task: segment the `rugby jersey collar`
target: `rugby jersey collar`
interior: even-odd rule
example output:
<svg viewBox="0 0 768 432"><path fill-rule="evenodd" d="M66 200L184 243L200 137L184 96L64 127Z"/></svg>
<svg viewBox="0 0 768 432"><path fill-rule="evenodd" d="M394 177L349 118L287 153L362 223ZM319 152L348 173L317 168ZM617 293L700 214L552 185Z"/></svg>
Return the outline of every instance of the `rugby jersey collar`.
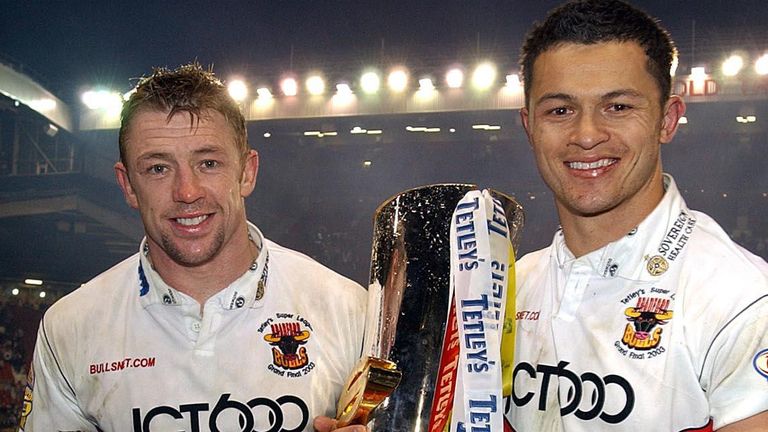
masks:
<svg viewBox="0 0 768 432"><path fill-rule="evenodd" d="M240 277L218 293L211 297L208 302L217 302L222 309L237 309L245 306L254 307L259 305L265 293L268 271L269 253L267 243L259 229L248 221L249 236L260 252L249 269ZM138 271L138 293L141 304L145 307L155 304L164 304L169 306L196 303L196 301L189 296L168 285L153 268L148 257L147 237L142 240L140 247Z"/></svg>
<svg viewBox="0 0 768 432"><path fill-rule="evenodd" d="M672 176L668 174L663 174L665 193L659 204L638 226L622 238L577 259L566 246L561 229L556 233L554 241L554 251L557 264L562 270L577 260L587 263L595 273L605 278L618 278L631 280L652 282L664 275L669 268L677 263L676 259L683 250L696 222L679 191Z"/></svg>

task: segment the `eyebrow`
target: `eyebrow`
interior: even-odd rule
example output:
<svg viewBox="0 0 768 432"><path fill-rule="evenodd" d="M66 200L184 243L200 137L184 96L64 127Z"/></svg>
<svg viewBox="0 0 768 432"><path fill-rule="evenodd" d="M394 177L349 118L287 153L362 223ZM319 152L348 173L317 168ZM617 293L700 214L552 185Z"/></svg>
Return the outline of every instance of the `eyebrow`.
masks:
<svg viewBox="0 0 768 432"><path fill-rule="evenodd" d="M608 93L602 96L601 99L606 100L613 99L619 97L641 98L645 97L640 93L635 90L631 89L619 89L621 90L616 90Z"/></svg>
<svg viewBox="0 0 768 432"><path fill-rule="evenodd" d="M151 152L153 153L148 153L140 155L137 159L139 162L148 160L153 159L168 160L172 159L170 153L162 152Z"/></svg>
<svg viewBox="0 0 768 432"><path fill-rule="evenodd" d="M153 159L166 160L172 160L174 156L167 152L150 152L142 155L138 157L138 160L141 161ZM216 146L205 146L198 149L193 150L193 155L204 155L211 154L222 153L225 151L221 148Z"/></svg>
<svg viewBox="0 0 768 432"><path fill-rule="evenodd" d="M576 100L574 96L564 93L548 93L541 96L536 102L537 105L550 100L554 100L572 102Z"/></svg>
<svg viewBox="0 0 768 432"><path fill-rule="evenodd" d="M632 89L619 89L606 93L599 98L604 101L610 100L618 97L645 98L642 94ZM574 96L566 93L548 93L541 96L536 102L538 104L548 101L553 100L569 102L574 102L578 99Z"/></svg>

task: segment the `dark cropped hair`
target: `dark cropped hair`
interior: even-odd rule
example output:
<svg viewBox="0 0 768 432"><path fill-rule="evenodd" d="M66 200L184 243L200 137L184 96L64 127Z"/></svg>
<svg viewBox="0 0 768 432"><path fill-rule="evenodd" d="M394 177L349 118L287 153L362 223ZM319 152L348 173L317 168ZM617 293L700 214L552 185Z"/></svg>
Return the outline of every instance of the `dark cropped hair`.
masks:
<svg viewBox="0 0 768 432"><path fill-rule="evenodd" d="M166 112L169 120L177 113L188 113L190 117L190 127L194 127L206 110L214 110L223 115L231 128L240 154L244 158L248 151L247 135L244 117L235 101L230 97L226 88L210 69L205 71L199 63L195 62L171 70L164 68L155 68L151 76L140 79L135 91L123 105L121 115L121 124L119 134L120 160L126 163L126 135L133 119L138 113L146 111Z"/></svg>
<svg viewBox="0 0 768 432"><path fill-rule="evenodd" d="M647 70L656 79L661 95L661 103L664 104L671 91L671 64L678 53L668 32L660 26L658 21L644 12L622 1L616 0L579 0L567 3L551 11L543 23L536 23L527 36L522 48L520 62L524 80L525 102L528 106L533 77L533 66L536 60L543 52L567 43L586 44L594 44L604 42L636 42L643 48L647 57Z"/></svg>

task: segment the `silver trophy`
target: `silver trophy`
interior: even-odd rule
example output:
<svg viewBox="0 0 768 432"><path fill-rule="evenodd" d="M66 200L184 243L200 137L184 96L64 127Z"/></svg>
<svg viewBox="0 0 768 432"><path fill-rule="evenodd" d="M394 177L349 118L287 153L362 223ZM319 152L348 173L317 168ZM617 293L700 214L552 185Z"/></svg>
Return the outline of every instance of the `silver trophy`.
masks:
<svg viewBox="0 0 768 432"><path fill-rule="evenodd" d="M478 188L472 184L440 184L421 187L402 192L381 204L375 214L367 324L363 358L349 379L344 393L339 402L337 416L340 425L367 424L373 432L413 432L438 430L438 425L445 424L446 385L453 387L453 378L447 379L451 365L444 354L449 353L452 344L445 338L453 332L446 328L450 307L450 249L449 238L450 220L457 204L467 192ZM517 238L524 219L522 206L509 196L492 190L493 197L500 201L505 211L513 246L517 249Z"/></svg>

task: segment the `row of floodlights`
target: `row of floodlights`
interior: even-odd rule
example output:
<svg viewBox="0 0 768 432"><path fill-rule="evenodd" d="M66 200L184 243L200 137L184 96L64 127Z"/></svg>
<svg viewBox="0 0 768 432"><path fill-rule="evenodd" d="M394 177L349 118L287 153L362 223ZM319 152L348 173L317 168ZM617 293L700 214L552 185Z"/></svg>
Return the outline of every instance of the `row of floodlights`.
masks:
<svg viewBox="0 0 768 432"><path fill-rule="evenodd" d="M742 71L745 65L745 57L739 54L733 54L722 63L722 73L726 76L736 76ZM764 54L757 58L754 63L754 71L759 75L768 75L768 54Z"/></svg>
<svg viewBox="0 0 768 432"><path fill-rule="evenodd" d="M103 109L119 111L122 102L128 98L132 91L122 95L118 93L102 90L90 90L83 93L81 97L82 102L90 109ZM470 81L473 88L480 91L487 90L493 86L497 78L497 69L492 63L482 63L475 68L470 77ZM390 71L386 78L386 84L390 91L396 93L406 92L410 85L411 77L407 69L400 67ZM364 94L372 95L378 93L382 86L382 78L377 71L367 71L360 76L359 87ZM246 100L249 94L249 87L243 79L231 79L228 84L228 92L233 99L239 102ZM321 95L326 93L326 80L319 74L312 74L303 82L307 93L311 95ZM462 68L452 68L445 74L445 86L454 89L465 86L465 75ZM279 85L282 96L297 96L300 87L296 77L290 76L282 79ZM425 76L418 79L418 92L427 93L436 90L436 85L431 76ZM336 95L347 96L354 94L351 84L345 81L336 84ZM506 78L506 87L520 89L521 83L518 74L508 74ZM260 87L256 89L257 99L270 99L274 97L272 90L267 87Z"/></svg>
<svg viewBox="0 0 768 432"><path fill-rule="evenodd" d="M490 63L482 63L475 68L470 77L471 85L474 89L482 91L491 88L497 80L497 68ZM395 68L389 72L386 78L386 84L390 91L396 93L402 93L408 89L412 78L406 68ZM382 86L383 77L376 71L367 71L360 76L359 83L359 88L364 94L371 95L378 93ZM327 81L319 74L312 74L305 80L304 87L307 93L314 96L326 94ZM233 99L237 101L247 100L249 92L248 85L241 79L232 79L228 85L228 90ZM447 88L462 88L465 84L465 75L462 68L452 68L445 74L444 81ZM282 96L296 96L299 92L299 83L295 77L291 76L283 78L279 85ZM418 92L431 92L436 90L436 85L431 76L424 76L418 79ZM343 81L336 84L336 95L347 96L355 94L349 82ZM257 99L268 99L274 97L271 89L267 87L260 87L256 89ZM518 74L508 74L506 78L506 86L520 88L520 80Z"/></svg>
<svg viewBox="0 0 768 432"><path fill-rule="evenodd" d="M363 94L372 95L380 91L385 81L389 90L394 93L404 93L411 85L411 75L405 67L398 67L389 71L385 80L377 71L371 70L364 72L359 79L358 88ZM89 90L82 94L82 101L89 109L105 109L118 112L122 103L132 92L123 95L114 92ZM496 66L489 62L477 65L469 77L472 88L481 91L490 89L496 82L498 73ZM311 95L321 95L327 93L327 83L321 74L310 74L303 83L305 91ZM734 54L722 62L722 73L726 76L734 76L740 74L746 63L744 55ZM444 87L455 89L464 87L466 79L464 69L459 67L448 70L444 77ZM243 79L231 79L228 84L229 94L238 102L246 100L249 94L249 85ZM279 93L289 97L298 95L300 88L299 82L295 76L287 76L279 84ZM432 76L423 76L418 79L418 92L427 93L435 91L437 86ZM754 70L759 75L768 75L768 54L764 54L754 61ZM340 81L335 86L335 93L339 96L348 96L355 93L349 81ZM519 74L506 74L505 87L520 90L521 84ZM257 99L266 100L274 97L273 90L265 86L256 88ZM706 77L705 67L695 67L690 70L693 80Z"/></svg>
<svg viewBox="0 0 768 432"><path fill-rule="evenodd" d="M491 63L482 63L475 68L471 75L471 86L477 90L483 91L492 87L496 81L497 75L497 68ZM391 70L387 76L386 82L389 90L395 93L400 93L409 88L411 78L407 69L400 67ZM382 79L376 71L367 71L360 76L359 87L364 94L376 94L382 86ZM722 71L725 76L735 76L743 69L745 62L743 56L734 54L722 63ZM326 91L326 81L320 74L314 74L305 79L305 89L311 95L323 95ZM462 88L465 84L465 76L463 68L451 68L445 75L444 82L447 88ZM241 79L233 79L228 86L229 94L237 101L243 101L247 99L249 93L247 84ZM299 84L295 77L285 77L280 84L280 90L284 96L296 96L299 91ZM425 76L418 79L418 92L431 92L437 88L431 76ZM755 61L755 72L760 75L768 75L768 54L764 54ZM355 93L348 82L338 82L336 86L336 95L345 96ZM519 89L521 85L519 74L507 74L505 85L509 88ZM272 89L266 87L259 87L256 91L258 99L268 99L273 97ZM705 75L705 67L694 67L691 71L694 78L698 75Z"/></svg>

